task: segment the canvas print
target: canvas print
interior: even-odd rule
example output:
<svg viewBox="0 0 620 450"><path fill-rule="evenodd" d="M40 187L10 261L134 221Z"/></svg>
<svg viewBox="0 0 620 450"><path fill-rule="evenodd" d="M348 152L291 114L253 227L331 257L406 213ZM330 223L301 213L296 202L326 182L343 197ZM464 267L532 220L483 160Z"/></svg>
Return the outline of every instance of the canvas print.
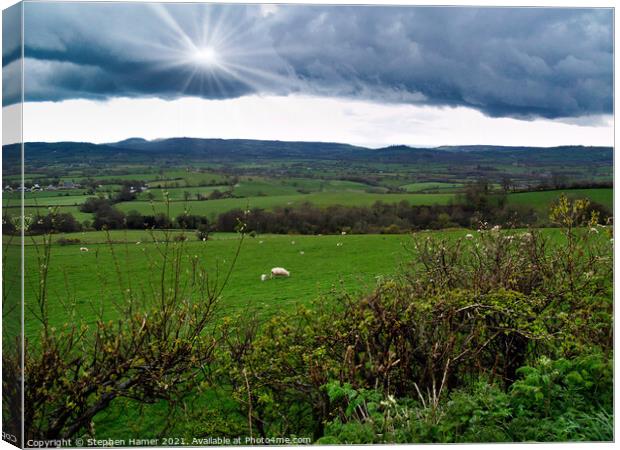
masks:
<svg viewBox="0 0 620 450"><path fill-rule="evenodd" d="M2 288L2 437L17 447L92 447L613 441L613 8L550 8L353 5L25 1L3 10Z"/></svg>

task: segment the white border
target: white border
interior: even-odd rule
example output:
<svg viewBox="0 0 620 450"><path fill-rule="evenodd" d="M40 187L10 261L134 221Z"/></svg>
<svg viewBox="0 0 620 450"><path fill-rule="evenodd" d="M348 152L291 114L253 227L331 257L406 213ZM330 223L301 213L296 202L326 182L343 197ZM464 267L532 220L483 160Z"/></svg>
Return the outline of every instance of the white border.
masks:
<svg viewBox="0 0 620 450"><path fill-rule="evenodd" d="M423 1L399 0L384 1L380 0L371 1L349 0L315 0L309 1L291 0L284 2L249 0L228 0L224 2L208 2L192 0L167 0L166 3L228 3L251 4L343 4L366 5L441 6L486 6L509 7L578 7L591 8L595 7L614 8L614 149L617 135L617 130L615 126L615 114L617 103L615 92L617 69L617 62L615 56L615 49L618 43L618 38L615 32L615 0L592 0L588 1L566 0L530 0L526 1L520 0L505 1L477 0L473 1L459 0L447 0L443 1L429 0ZM527 449L533 447L544 449L572 450L592 446L597 449L615 448L614 443L589 443L527 444L520 443L516 444L462 444L471 447L479 447L488 448L492 445L506 447L513 449ZM616 246L614 250L614 286L618 286L620 279L616 264L620 252ZM2 10L20 2L15 0L0 0ZM619 179L620 169L614 157L614 181ZM614 409L614 431L618 432L619 412ZM614 348L617 348L618 325L616 320L614 324ZM16 448L3 441L0 441L0 450ZM619 211L620 198L614 195L614 211ZM439 447L437 445L424 445L415 445L415 448L427 449ZM386 449L394 448L393 445L376 445L371 448ZM618 374L619 365L617 357L614 362L614 375ZM614 289L614 318L618 317L616 313L616 289ZM96 0L92 2L123 2L123 0L110 0L100 1ZM346 446L350 449L362 449L368 446ZM152 3L152 0L130 0L134 2ZM617 403L617 390L614 389L614 407ZM79 0L60 0L68 2L88 2ZM255 450L257 447L238 447ZM0 49L2 27L0 22ZM22 97L23 95L23 69L22 71ZM0 76L0 92L2 88L2 81ZM179 447L156 447L159 449ZM618 378L614 377L614 388ZM31 2L42 0L25 0ZM616 229L614 224L614 234Z"/></svg>

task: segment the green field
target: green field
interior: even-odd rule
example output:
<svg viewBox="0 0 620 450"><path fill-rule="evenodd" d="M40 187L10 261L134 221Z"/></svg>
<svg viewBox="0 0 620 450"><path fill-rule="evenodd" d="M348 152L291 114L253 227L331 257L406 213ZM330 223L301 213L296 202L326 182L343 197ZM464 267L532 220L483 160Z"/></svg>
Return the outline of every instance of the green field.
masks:
<svg viewBox="0 0 620 450"><path fill-rule="evenodd" d="M373 286L377 276L393 274L407 254L403 245L411 239L406 235L289 236L283 235L268 235L245 239L238 261L222 300L222 310L246 308L270 312L291 308L298 303L306 303L332 290L367 291ZM114 303L119 297L113 253L122 267L123 279L132 281L132 289L146 289L150 282L155 282L154 271L160 259L159 250L165 244L153 242L153 238L162 240L162 232L149 233L141 231L110 233L111 239L117 242L111 246L106 243L106 235L101 232L75 233L66 236L80 239L80 244L62 246L54 243L49 277L50 295L50 319L56 326L70 320L70 308L75 308L76 317L95 319L97 308L104 306L106 319L115 317ZM192 233L186 243L185 265L190 266L192 258L196 258L214 273L218 265L221 274L230 265L238 242L236 235L220 234L206 242L198 241ZM32 305L32 294L38 282L35 242L41 241L35 238L26 245L27 288L26 305ZM291 271L291 278L260 281L261 274L268 274L273 266L282 266ZM31 335L37 330L37 323L32 315L27 315L27 334ZM87 247L89 252L81 252L79 247Z"/></svg>
<svg viewBox="0 0 620 450"><path fill-rule="evenodd" d="M191 200L196 200L196 194L208 195L215 190L225 191L229 187L224 185L219 186L192 187L174 188L152 188L147 191L139 193L137 197L139 200L146 201L150 201L151 197L155 201L162 202L166 196L171 201L177 201L184 200L187 192Z"/></svg>
<svg viewBox="0 0 620 450"><path fill-rule="evenodd" d="M464 185L461 183L435 182L420 182L416 183L412 183L400 186L403 189L408 192L416 193L419 192L431 191L450 190L455 190L462 187Z"/></svg>
<svg viewBox="0 0 620 450"><path fill-rule="evenodd" d="M358 206L368 206L378 201L382 201L386 203L397 203L404 200L413 204L422 205L447 204L453 198L453 194L377 194L362 192L323 192L319 193L265 196L200 201L176 202L170 202L170 215L174 217L187 211L192 214L211 216L237 208L242 209L254 208L271 209L278 206L284 206L300 205L306 202L322 207L333 205ZM118 203L118 208L126 212L133 210L146 214L150 214L154 212L165 212L167 208L165 204L140 201Z"/></svg>
<svg viewBox="0 0 620 450"><path fill-rule="evenodd" d="M57 195L51 196L44 196L24 199L24 205L28 207L33 207L40 206L38 207L59 206L78 206L84 203L87 198L92 197L92 195ZM18 204L19 200L13 199L3 201L5 206L10 206Z"/></svg>
<svg viewBox="0 0 620 450"><path fill-rule="evenodd" d="M412 254L407 249L411 243L411 235L336 235L326 236L260 235L256 237L246 237L242 245L240 255L229 283L222 297L221 313L242 309L249 309L268 314L309 302L334 291L367 292L373 287L378 277L394 275ZM114 303L122 297L119 290L117 268L121 268L123 286L138 292L157 282L157 271L166 235L169 240L182 231L156 232L132 230L128 231L74 233L54 236L49 276L50 300L50 319L57 327L72 319L71 313L90 322L96 320L96 312L103 306L105 318L116 318ZM222 233L216 234L206 242L200 241L191 232L186 234L184 267L188 269L195 258L214 275L218 268L221 277L230 265L238 244L238 235ZM32 306L34 293L38 282L36 249L42 244L42 237L33 237L26 240L26 304ZM284 267L291 271L291 277L260 282L260 274L269 274L270 269L276 266ZM436 232L419 232L419 236L434 236L463 237L469 230L449 230ZM37 320L31 315L27 315L26 326L27 334L32 336L37 330ZM61 246L56 242L61 238L79 239L79 243ZM549 229L544 233L555 238L559 236L557 230ZM80 247L87 247L89 252L81 252Z"/></svg>
<svg viewBox="0 0 620 450"><path fill-rule="evenodd" d="M509 203L531 207L535 209L544 218L548 211L549 204L556 200L563 192L570 198L587 198L594 202L599 203L613 211L613 189L572 189L570 190L542 191L538 192L515 193L509 195Z"/></svg>
<svg viewBox="0 0 620 450"><path fill-rule="evenodd" d="M92 213L85 213L80 211L78 206L58 205L53 206L25 206L25 213L26 217L32 217L36 215L45 215L53 211L57 213L71 213L77 220L81 222L92 219ZM11 206L3 208L3 213L10 216L18 216L20 213L20 206Z"/></svg>

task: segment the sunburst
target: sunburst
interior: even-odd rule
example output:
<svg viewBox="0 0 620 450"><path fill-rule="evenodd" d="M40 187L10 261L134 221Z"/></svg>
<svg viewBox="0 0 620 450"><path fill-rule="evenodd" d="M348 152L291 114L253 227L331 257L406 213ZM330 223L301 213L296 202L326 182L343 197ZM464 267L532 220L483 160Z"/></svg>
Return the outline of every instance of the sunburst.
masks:
<svg viewBox="0 0 620 450"><path fill-rule="evenodd" d="M231 82L240 83L255 91L269 91L275 87L291 87L296 81L287 74L283 74L265 67L264 61L267 56L280 57L282 52L276 54L272 48L264 48L250 37L260 34L260 27L264 24L260 16L250 16L241 21L236 17L229 16L230 9L217 9L212 5L205 5L201 8L194 10L194 24L183 21L183 26L165 5L152 3L151 8L162 24L162 39L157 43L151 43L150 57L153 61L154 70L170 71L175 70L187 74L185 79L174 88L181 95L195 95L218 98L227 97L226 89Z"/></svg>

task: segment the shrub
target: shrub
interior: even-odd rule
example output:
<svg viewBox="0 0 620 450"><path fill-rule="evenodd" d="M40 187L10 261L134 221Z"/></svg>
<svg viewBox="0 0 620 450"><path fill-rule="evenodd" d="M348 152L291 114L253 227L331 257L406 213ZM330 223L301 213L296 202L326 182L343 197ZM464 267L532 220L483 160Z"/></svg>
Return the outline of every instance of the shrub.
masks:
<svg viewBox="0 0 620 450"><path fill-rule="evenodd" d="M125 214L121 211L111 206L107 205L101 207L95 211L95 214L93 222L93 227L98 230L107 229L122 229L126 227Z"/></svg>
<svg viewBox="0 0 620 450"><path fill-rule="evenodd" d="M183 214L177 216L175 220L179 228L184 229L198 229L202 225L208 225L208 221L206 217L197 215Z"/></svg>
<svg viewBox="0 0 620 450"><path fill-rule="evenodd" d="M184 245L166 242L159 248L162 261L170 261L148 281L163 286L168 280L173 287L148 293L135 287L119 272L116 281L123 297L116 310L123 320L106 321L102 310L93 324L76 319L74 311L69 311L70 321L57 330L49 321L47 283L52 241L49 235L45 235L36 253L38 260L37 283L41 288L33 300L34 314L40 323L40 333L35 345L30 339L24 342L25 360L23 381L25 385L24 422L25 439L49 439L70 438L81 433L92 433L92 419L117 399L131 399L141 404L165 401L172 408L194 390L200 379L196 376L212 362L217 341L214 331L214 315L217 302L234 266L236 257L223 279L212 278L196 257L187 278L182 266ZM19 379L20 374L19 353L3 352L3 380ZM113 252L113 264L118 267L120 263ZM12 397L4 400L10 403L18 400Z"/></svg>
<svg viewBox="0 0 620 450"><path fill-rule="evenodd" d="M81 243L81 240L77 238L60 238L56 240L56 243L62 246L77 244Z"/></svg>
<svg viewBox="0 0 620 450"><path fill-rule="evenodd" d="M355 389L349 384L330 381L325 387L332 405L333 417L326 423L325 434L317 443L356 443L437 443L552 441L613 441L613 378L612 362L599 353L577 358L552 360L542 357L531 366L519 368L520 377L507 392L483 377L470 386L453 391L447 398L435 405L430 405L421 397L419 402L404 398L395 398L375 390Z"/></svg>
<svg viewBox="0 0 620 450"><path fill-rule="evenodd" d="M100 197L89 197L84 202L79 208L81 212L90 213L94 213L100 209L111 206L111 201L107 199Z"/></svg>
<svg viewBox="0 0 620 450"><path fill-rule="evenodd" d="M611 359L612 341L611 247L605 227L590 227L592 216L582 213L587 204L567 202L553 217L562 227L563 237L553 241L535 230L520 232L482 225L479 231L463 238L433 239L415 235L411 262L399 277L381 280L372 292L362 297L343 296L272 318L261 325L241 326L247 315L228 323L222 333L229 339L223 349L217 383L234 386L234 396L252 427L266 434L311 434L322 443L433 442L604 440L611 436ZM282 410L295 411L285 418Z"/></svg>
<svg viewBox="0 0 620 450"><path fill-rule="evenodd" d="M38 215L33 218L27 231L32 234L55 233L59 232L62 233L68 233L80 231L82 229L82 225L69 213L60 213L53 211L44 216Z"/></svg>

